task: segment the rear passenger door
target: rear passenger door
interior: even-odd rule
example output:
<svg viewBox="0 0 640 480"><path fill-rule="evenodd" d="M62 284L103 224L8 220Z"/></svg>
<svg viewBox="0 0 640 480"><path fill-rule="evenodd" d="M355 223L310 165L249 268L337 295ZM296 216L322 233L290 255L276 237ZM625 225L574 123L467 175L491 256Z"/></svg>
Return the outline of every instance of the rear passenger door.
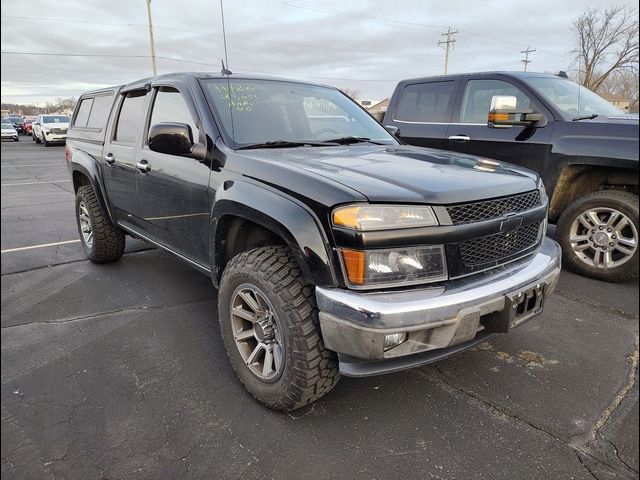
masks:
<svg viewBox="0 0 640 480"><path fill-rule="evenodd" d="M456 105L453 120L447 132L446 149L466 153L487 157L523 166L540 171L550 148L549 144L553 127L553 116L528 90L504 78L483 77L467 79L461 87L461 96ZM488 128L487 119L493 95L507 95L516 97L518 110L529 109L543 113L548 120L547 126L542 128L511 127L507 128Z"/></svg>
<svg viewBox="0 0 640 480"><path fill-rule="evenodd" d="M209 253L209 233L210 201L208 193L210 167L201 161L191 158L152 151L148 146L148 131L155 124L168 122L185 124L190 127L193 143L197 142L206 143L195 103L186 85L180 84L179 88L172 85L153 86L151 104L146 124L139 160L146 167L137 172L136 178L140 211L143 218L145 231L152 239L178 253L208 268L210 264Z"/></svg>
<svg viewBox="0 0 640 480"><path fill-rule="evenodd" d="M458 79L441 79L432 81L405 85L394 108L391 121L386 121L385 124L395 126L399 128L398 138L412 145L435 148L444 148L448 124L451 119L458 83Z"/></svg>
<svg viewBox="0 0 640 480"><path fill-rule="evenodd" d="M105 143L103 154L103 176L108 197L118 221L124 224L140 224L135 180L138 172L137 163L138 144L143 128L147 94L147 90L135 90L120 94L117 113L111 123Z"/></svg>

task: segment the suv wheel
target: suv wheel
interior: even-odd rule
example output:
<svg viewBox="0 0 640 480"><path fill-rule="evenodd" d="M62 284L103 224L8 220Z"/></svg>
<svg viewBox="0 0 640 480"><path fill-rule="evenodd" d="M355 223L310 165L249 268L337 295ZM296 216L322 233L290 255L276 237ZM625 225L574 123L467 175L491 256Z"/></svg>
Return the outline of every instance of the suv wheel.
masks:
<svg viewBox="0 0 640 480"><path fill-rule="evenodd" d="M558 240L563 249L565 265L583 275L607 281L624 281L638 276L638 258L639 220L638 195L625 191L607 190L592 193L575 201L562 213L557 226Z"/></svg>
<svg viewBox="0 0 640 480"><path fill-rule="evenodd" d="M41 140L39 136L35 135L34 136L34 141L38 144L42 143L41 142Z"/></svg>
<svg viewBox="0 0 640 480"><path fill-rule="evenodd" d="M93 263L107 263L116 261L123 256L125 244L125 232L113 225L109 219L104 216L92 186L81 186L78 190L76 197L76 216L78 229L85 254Z"/></svg>
<svg viewBox="0 0 640 480"><path fill-rule="evenodd" d="M219 318L223 341L231 363L238 377L248 391L260 402L272 409L283 411L295 410L323 396L333 388L339 379L336 355L324 347L320 333L313 286L306 283L295 260L287 248L280 246L259 248L239 254L228 263L222 276L218 298L219 304Z"/></svg>

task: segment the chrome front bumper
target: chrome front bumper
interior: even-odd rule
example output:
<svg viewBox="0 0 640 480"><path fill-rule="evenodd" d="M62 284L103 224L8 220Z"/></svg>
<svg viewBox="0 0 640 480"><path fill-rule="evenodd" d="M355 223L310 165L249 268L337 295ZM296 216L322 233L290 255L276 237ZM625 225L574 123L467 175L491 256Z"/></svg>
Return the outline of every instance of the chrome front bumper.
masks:
<svg viewBox="0 0 640 480"><path fill-rule="evenodd" d="M450 349L452 354L471 346L490 334L505 331L503 311L512 305L513 295L537 288L544 300L555 288L561 268L561 248L553 240L545 238L538 253L523 261L453 281L441 286L401 291L365 293L341 289L316 288L321 330L326 347L340 354L340 366L343 374L356 376L377 374L415 366L421 353L425 359L439 359ZM385 335L406 332L407 340L401 344L385 351L384 346ZM540 313L541 309L529 316ZM351 366L358 364L355 370Z"/></svg>

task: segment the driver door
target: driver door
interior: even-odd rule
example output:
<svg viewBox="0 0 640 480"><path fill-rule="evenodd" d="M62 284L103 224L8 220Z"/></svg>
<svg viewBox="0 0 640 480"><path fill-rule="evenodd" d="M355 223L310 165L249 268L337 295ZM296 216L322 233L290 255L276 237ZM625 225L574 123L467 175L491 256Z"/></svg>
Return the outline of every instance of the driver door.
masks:
<svg viewBox="0 0 640 480"><path fill-rule="evenodd" d="M453 121L448 127L445 149L491 158L540 171L550 150L550 142L553 125L553 115L530 94L517 86L502 79L484 77L480 79L470 79L463 85L461 98L457 103ZM488 128L487 119L493 95L508 95L517 97L517 109L530 109L545 114L549 123L543 128L528 128L516 126L505 128Z"/></svg>

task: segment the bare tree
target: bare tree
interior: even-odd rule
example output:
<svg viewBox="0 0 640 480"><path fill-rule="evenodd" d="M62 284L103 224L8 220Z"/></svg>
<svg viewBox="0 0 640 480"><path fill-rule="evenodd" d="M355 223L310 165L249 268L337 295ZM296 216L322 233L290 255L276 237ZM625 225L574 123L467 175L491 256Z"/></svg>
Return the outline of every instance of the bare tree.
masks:
<svg viewBox="0 0 640 480"><path fill-rule="evenodd" d="M354 100L357 101L359 100L360 94L359 90L350 88L348 87L344 87L346 88L340 88L340 91Z"/></svg>
<svg viewBox="0 0 640 480"><path fill-rule="evenodd" d="M630 110L637 109L640 95L639 88L639 70L634 68L625 68L612 73L600 86L599 91L620 97L628 100Z"/></svg>
<svg viewBox="0 0 640 480"><path fill-rule="evenodd" d="M572 52L579 68L579 79L583 85L595 91L615 72L629 68L637 68L639 48L638 39L638 14L636 8L619 6L606 9L589 9L577 18L573 23L573 29L577 37L578 47Z"/></svg>

